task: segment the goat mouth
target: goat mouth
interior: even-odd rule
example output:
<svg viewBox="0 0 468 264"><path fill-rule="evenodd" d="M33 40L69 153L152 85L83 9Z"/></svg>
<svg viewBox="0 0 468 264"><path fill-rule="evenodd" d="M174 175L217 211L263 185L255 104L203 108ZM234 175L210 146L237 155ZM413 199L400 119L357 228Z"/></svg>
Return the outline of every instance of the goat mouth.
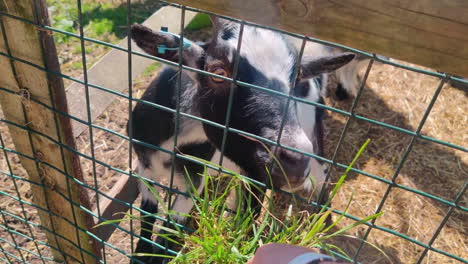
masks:
<svg viewBox="0 0 468 264"><path fill-rule="evenodd" d="M307 179L309 179L309 176L311 172L311 168L307 168L302 175L290 175L286 174L286 175L281 171L276 172L278 173L272 173L271 176L271 180L273 185L277 188L295 188L299 186L302 186Z"/></svg>

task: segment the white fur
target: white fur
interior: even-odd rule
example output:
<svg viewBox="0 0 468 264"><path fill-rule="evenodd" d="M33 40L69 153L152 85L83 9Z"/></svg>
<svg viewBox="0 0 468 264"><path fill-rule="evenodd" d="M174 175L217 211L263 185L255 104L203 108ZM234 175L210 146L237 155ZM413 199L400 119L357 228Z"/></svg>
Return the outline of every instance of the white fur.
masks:
<svg viewBox="0 0 468 264"><path fill-rule="evenodd" d="M283 36L275 32L268 30L251 26L245 26L244 29L240 51L240 55L247 59L249 63L265 75L268 79L276 79L284 83L285 87L289 87L289 78L294 67L294 57L290 53L290 49ZM237 49L238 37L237 32L234 37L226 41L221 39L220 43L226 43L229 47L231 51ZM233 54L229 54L230 60L232 61Z"/></svg>
<svg viewBox="0 0 468 264"><path fill-rule="evenodd" d="M149 155L151 156L149 158L151 165L149 168L144 168L143 164L139 164L139 174L144 177L168 186L170 182L171 172L171 167L165 168L164 163L171 161L172 157L170 154L161 151L157 151ZM178 136L178 145L195 142L202 142L208 140L199 121L185 119L181 118L182 124L180 124L181 131ZM173 187L183 192L188 190L184 175L176 172L174 174ZM143 183L140 182L139 187L143 199L149 200L156 204L157 201L151 192L146 187ZM158 146L166 150L173 151L174 145L174 137L171 137Z"/></svg>
<svg viewBox="0 0 468 264"><path fill-rule="evenodd" d="M324 170L324 166L319 163L316 159L310 158L310 171L308 179L304 182L303 186L301 186L289 191L295 191L303 189L308 192L313 192L317 194L316 190L320 190L325 180L326 175ZM309 104L298 102L297 105L297 112L299 121L305 133L308 137L310 141L314 140L313 138L315 134L316 116L316 106ZM324 87L319 87L317 82L313 79L309 79L309 94L303 99L313 102L317 102L320 98L320 91L325 89L327 82L326 76L322 76L322 86ZM318 150L313 149L312 153L317 153Z"/></svg>
<svg viewBox="0 0 468 264"><path fill-rule="evenodd" d="M172 218L179 223L184 223L185 219L186 219L185 215L189 214L193 207L194 206L192 198L182 195L177 195L170 209L174 211L179 213L174 215L173 214ZM199 187L198 185L197 192L199 193L203 190L204 186L204 181L201 181Z"/></svg>
<svg viewBox="0 0 468 264"><path fill-rule="evenodd" d="M346 91L351 95L356 96L361 82L359 76L359 71L369 63L368 59L364 60L354 60L342 67L336 70L336 75L339 82Z"/></svg>
<svg viewBox="0 0 468 264"><path fill-rule="evenodd" d="M300 123L302 127L306 132L309 137L314 133L314 129L316 122L316 106L308 104L301 102L297 102L297 112ZM320 87L317 86L317 82L312 79L309 79L309 92L307 97L303 98L308 101L314 102L318 102L320 98ZM326 84L325 83L322 79L322 83ZM313 150L316 151L318 150Z"/></svg>
<svg viewBox="0 0 468 264"><path fill-rule="evenodd" d="M170 154L160 151L158 151L151 154L150 158L151 168L146 168L140 163L138 167L138 172L142 177L147 178L166 186L170 185L171 167L165 167L164 163L170 162L172 158ZM200 122L194 120L180 119L184 121L181 125L181 131L178 136L178 145L181 145L194 142L202 142L208 140ZM171 216L178 222L181 223L185 220L184 214L190 213L193 205L192 198L181 195L177 195L170 209L181 214ZM174 171L173 188L183 192L188 192L191 187L190 183L186 181L185 172ZM157 205L158 201L147 187L140 181L139 188L143 200L148 200ZM238 173L241 169L225 156L224 158L223 167ZM174 144L174 138L172 137L160 145L161 148L172 151ZM210 161L214 163L218 163L220 159L220 152L217 150ZM218 171L211 169L207 171L213 176ZM199 193L203 188L203 180L197 190ZM163 189L156 187L155 189L159 191Z"/></svg>

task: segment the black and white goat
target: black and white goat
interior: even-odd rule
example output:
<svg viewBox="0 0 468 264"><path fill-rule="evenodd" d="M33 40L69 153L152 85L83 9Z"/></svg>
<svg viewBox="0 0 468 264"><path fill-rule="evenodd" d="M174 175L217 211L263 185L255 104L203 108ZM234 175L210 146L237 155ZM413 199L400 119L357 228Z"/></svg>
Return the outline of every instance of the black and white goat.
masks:
<svg viewBox="0 0 468 264"><path fill-rule="evenodd" d="M319 77L337 69L351 61L356 56L350 52L312 58L306 56L302 59L299 76L294 80L294 67L299 59L297 47L285 36L280 33L245 25L241 44L237 80L264 87L287 94L292 90L293 95L315 102L322 102ZM286 119L281 139L282 144L310 153L322 155L322 110L310 105L292 101L286 110L287 98L262 91L239 86L235 89L229 126L275 141L279 135L284 109ZM193 43L178 55L179 37L155 31L140 25L134 25L131 32L133 41L148 54L177 62L181 54L184 65L231 78L240 29L240 24L213 17L214 32L210 42L199 45ZM179 120L179 131L175 130L175 114L138 102L133 112L133 125L131 129L134 139L170 150L174 147L174 136L178 137L177 150L182 153L218 162L224 130L181 116ZM170 108L176 109L176 88L181 74L180 111L224 125L226 121L226 115L231 82L219 78L186 71L179 72L174 68L166 67L148 87L141 99ZM315 177L314 182L323 182L326 174L324 166L316 160L296 152L272 146L271 151L276 154L285 171L285 176L278 166L273 166L270 175L274 188L298 189L310 184L308 177ZM228 133L224 155L238 166L243 173L256 180L266 183L270 180L265 167L272 163L272 157L261 144L235 133ZM133 144L139 160L138 169L140 175L158 182L168 182L172 170L171 155L137 144ZM203 167L178 158L175 164L174 187L182 191L191 191L186 177L192 177L190 182L202 188L198 174L203 171ZM153 214L157 212L158 203L145 186L139 185L142 196L142 209ZM193 206L190 198L178 195L170 206L172 210L188 214ZM141 236L150 239L155 219L151 217L142 222ZM140 239L136 253L162 253L157 249L153 249L150 244ZM139 257L143 262L158 263L161 259ZM158 47L167 47L164 53L158 53ZM176 215L176 221L183 222L184 218ZM158 242L162 242L162 238L158 236Z"/></svg>

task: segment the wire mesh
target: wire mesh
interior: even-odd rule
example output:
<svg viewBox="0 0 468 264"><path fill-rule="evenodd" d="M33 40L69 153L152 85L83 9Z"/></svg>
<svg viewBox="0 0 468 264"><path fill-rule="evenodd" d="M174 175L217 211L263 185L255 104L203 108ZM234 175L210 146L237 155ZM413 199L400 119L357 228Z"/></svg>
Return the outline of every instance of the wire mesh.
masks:
<svg viewBox="0 0 468 264"><path fill-rule="evenodd" d="M468 212L468 208L460 204L467 188L467 180L452 201L396 182L398 176L414 144L417 139L449 147L467 153L468 149L462 146L424 135L421 131L445 83L450 80L468 84L466 80L441 73L405 65L378 57L372 54L337 44L227 17L220 16L240 24L240 35L235 56L232 78L220 76L184 65L182 55L186 11L194 11L209 14L213 13L185 6L181 6L163 1L166 5L181 8L181 34L179 46L179 58L177 63L134 51L130 37L125 48L85 36L81 0L77 0L79 28L79 35L39 23L39 19L32 21L4 12L0 12L0 21L7 53L0 52L0 56L8 58L14 70L14 63L23 63L46 72L83 85L85 89L87 120L83 120L60 111L53 105L47 105L31 97L32 102L39 104L52 112L88 126L91 156L64 145L59 134L57 139L23 125L14 123L5 119L1 119L2 123L24 130L29 134L39 135L54 144L59 144L63 159L63 151L71 151L82 158L92 162L93 187L69 175L66 167L62 170L44 161L7 147L0 133L1 147L9 170L0 172L11 178L15 191L14 195L0 191L0 195L18 202L21 208L22 217L1 208L0 212L4 223L0 227L8 232L11 240L1 238L0 246L3 256L1 260L8 263L29 263L24 254L32 255L43 263L54 260L42 254L44 248L50 248L66 255L57 240L58 233L53 228L47 232L55 233L57 248L35 237L32 227L37 227L46 230L45 226L31 221L23 206L31 206L68 222L76 227L77 244L68 241L81 250L81 259L76 259L69 255L64 258L71 258L78 263L85 263L84 254L93 255L81 247L79 232L84 232L103 245L103 259L93 256L101 263L106 263L106 248L114 250L129 258L134 251L133 238L145 239L134 233L133 222L130 223L130 231L115 224L116 229L127 233L130 237L131 248L129 253L98 237L89 230L84 230L77 226L76 219L71 220L53 214L49 208L42 208L22 198L21 192L18 188L17 181L27 182L45 188L49 188L46 184L34 182L15 174L10 164L9 155L17 155L36 162L36 166L46 166L64 175L67 181L68 193L58 193L69 202L73 212L77 207L98 220L103 220L99 205L101 196L126 205L132 210L147 213L135 206L109 196L99 188L96 169L98 165L120 174L137 177L132 171L132 157L131 144L137 144L170 154L174 163L176 159L181 159L202 165L207 165L197 160L177 153L177 135L172 149L166 149L134 139L130 128L128 136L95 124L92 119L89 93L90 87L128 100L129 125L132 126L132 112L134 102L142 103L175 115L177 132L180 117L190 119L223 129L223 136L219 164L222 166L227 134L232 133L251 137L273 146L278 146L319 160L330 164L332 170L348 168L346 164L339 163L336 158L349 127L351 120L358 120L389 129L411 136L411 140L400 160L391 180L354 168L350 170L386 184L387 188L383 197L375 212L381 211L392 189L398 188L436 201L450 207L428 243L423 243L417 239L383 226L376 225L375 220L364 223L367 227L363 240L351 260L357 262L364 244L372 229L380 230L404 239L424 248L417 262L421 263L429 251L433 251L464 263L468 263L467 259L433 247L433 244L454 211ZM244 26L253 26L277 31L303 40L300 57L302 56L306 42L310 41L342 48L369 57L370 61L350 109L346 111L315 102L311 102L298 97L240 81L237 77L237 73ZM230 120L234 90L243 88L254 89L287 99L286 109L291 102L307 104L343 115L347 120L341 133L331 159L323 157L281 144L281 136L285 121L285 112L281 122L281 131L276 141L269 140L247 132L230 127ZM419 73L436 77L441 80L416 130L413 131L360 115L355 111L372 67L376 61ZM80 43L83 69L83 80L51 70L14 56L10 53L3 21L4 17L36 26L40 30L61 34L79 39ZM180 111L181 81L183 71L187 71L223 79L231 83L225 124L220 124ZM133 97L132 60L133 55L144 57L179 69L179 84L176 90L176 110ZM89 82L87 74L88 70L86 56L86 41L126 52L128 56L128 94L114 91L109 87L103 87ZM94 129L106 132L128 141L129 147L128 171L117 168L96 158L95 151ZM96 197L97 213L71 200L70 181L94 192ZM172 194L191 195L173 188L174 166L172 168L169 186L147 179L151 183L169 192L168 205L172 200ZM8 224L7 215L25 224L28 234L14 230ZM34 243L34 250L24 248L17 243L18 236ZM127 32L130 32L132 11L131 1L127 0ZM357 217L333 208L334 212L355 221L362 220ZM0 87L2 93L16 93L6 88ZM5 249L7 245L16 250L15 254ZM229 171L210 165L206 166L229 173ZM269 187L265 184L247 179L263 187ZM177 224L183 230L194 231L187 227ZM171 221L162 217L156 216L160 221ZM307 200L294 194L290 194L298 199ZM294 69L296 75L300 60ZM30 135L30 145L34 146ZM315 202L311 202L316 206L322 206Z"/></svg>

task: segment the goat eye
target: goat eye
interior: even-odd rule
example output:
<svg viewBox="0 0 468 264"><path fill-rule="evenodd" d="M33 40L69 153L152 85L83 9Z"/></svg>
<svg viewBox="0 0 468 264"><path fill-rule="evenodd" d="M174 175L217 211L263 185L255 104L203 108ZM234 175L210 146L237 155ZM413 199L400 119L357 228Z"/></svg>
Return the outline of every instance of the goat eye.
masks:
<svg viewBox="0 0 468 264"><path fill-rule="evenodd" d="M226 77L227 77L227 71L222 68L216 68L212 70L211 73ZM224 79L219 78L212 76L211 79L215 82L219 83L224 82Z"/></svg>
<svg viewBox="0 0 468 264"><path fill-rule="evenodd" d="M294 91L294 95L298 97L303 98L307 97L309 94L310 89L310 85L309 85L308 81L303 81L296 84Z"/></svg>

